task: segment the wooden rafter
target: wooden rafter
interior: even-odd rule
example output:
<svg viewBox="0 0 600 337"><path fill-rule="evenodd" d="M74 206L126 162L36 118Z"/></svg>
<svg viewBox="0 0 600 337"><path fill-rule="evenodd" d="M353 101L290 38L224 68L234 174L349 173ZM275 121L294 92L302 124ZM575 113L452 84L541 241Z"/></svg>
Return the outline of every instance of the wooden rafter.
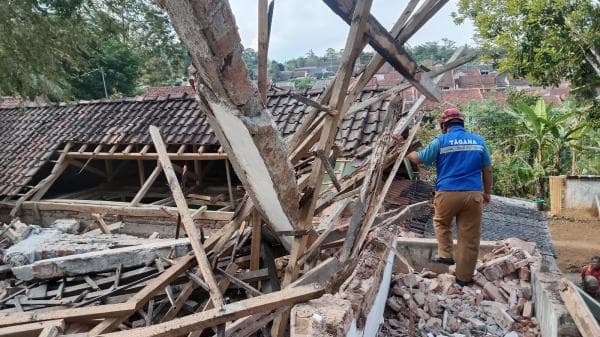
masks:
<svg viewBox="0 0 600 337"><path fill-rule="evenodd" d="M210 264L203 246L200 240L200 234L192 218L186 202L185 197L182 191L174 171L158 128L151 126L150 133L155 147L159 156L159 160L171 189L180 216L188 237L190 238L190 242L203 277L208 286L212 301L216 308L222 309L224 303L223 298L213 274Z"/></svg>

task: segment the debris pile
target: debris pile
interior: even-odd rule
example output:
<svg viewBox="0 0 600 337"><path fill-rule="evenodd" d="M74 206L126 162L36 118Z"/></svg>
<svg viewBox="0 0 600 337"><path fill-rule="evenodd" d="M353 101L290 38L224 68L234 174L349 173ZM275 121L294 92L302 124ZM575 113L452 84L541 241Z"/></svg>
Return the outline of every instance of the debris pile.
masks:
<svg viewBox="0 0 600 337"><path fill-rule="evenodd" d="M512 238L500 242L498 247L478 261L476 274L471 285L461 287L457 285L451 267L449 273L437 274L426 269L419 273L399 274L394 276L387 302L386 318L380 336L450 336L454 337L473 336L530 337L540 336L533 313L532 290L530 279L530 273L533 265L540 261L540 256L535 249L535 244Z"/></svg>

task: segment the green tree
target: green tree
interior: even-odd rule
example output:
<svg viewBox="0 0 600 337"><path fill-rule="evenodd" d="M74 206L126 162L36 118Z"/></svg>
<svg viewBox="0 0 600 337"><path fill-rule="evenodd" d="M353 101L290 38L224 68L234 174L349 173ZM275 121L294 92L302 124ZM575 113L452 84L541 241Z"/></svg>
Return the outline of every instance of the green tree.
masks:
<svg viewBox="0 0 600 337"><path fill-rule="evenodd" d="M86 60L87 64L85 72L77 73L71 81L72 90L75 97L83 99L93 99L105 96L105 90L104 86L106 86L106 91L109 96L135 96L136 82L139 76L140 58L129 49L128 46L118 41L108 41L104 43Z"/></svg>
<svg viewBox="0 0 600 337"><path fill-rule="evenodd" d="M577 112L573 111L565 113L552 109L551 105L546 105L543 99L539 99L534 106L529 106L523 103L518 104L513 110L507 110L508 114L517 119L518 134L509 142L516 146L517 150L523 150L531 156L525 161L530 165L536 180L536 196L542 198L545 194L545 177L552 174L560 174L562 170L560 155L566 146L571 146L578 138L584 135L586 124L568 122L574 118Z"/></svg>
<svg viewBox="0 0 600 337"><path fill-rule="evenodd" d="M45 96L53 100L64 100L74 98L104 98L104 92L90 87L73 87L80 84L82 74L99 75L92 72L103 62L108 66L116 63L102 58L111 58L115 52L129 60L136 60L131 67L139 70L126 70L122 66L118 69L103 68L106 74L120 74L111 80L124 83L113 83L118 92L134 94L139 87L154 85L171 85L184 78L189 60L169 22L167 15L158 9L151 0L8 0L0 2L0 86L0 95L20 95L28 97ZM130 52L124 55L124 48ZM93 91L86 92L86 88Z"/></svg>
<svg viewBox="0 0 600 337"><path fill-rule="evenodd" d="M252 79L256 79L257 77L258 55L258 53L252 48L246 48L242 53L242 58L248 69L250 78Z"/></svg>
<svg viewBox="0 0 600 337"><path fill-rule="evenodd" d="M269 69L269 75L272 79L274 81L281 81L282 79L281 72L285 69L284 65L273 60L270 64Z"/></svg>
<svg viewBox="0 0 600 337"><path fill-rule="evenodd" d="M316 82L316 78L315 78L311 76L306 76L308 77L303 77L294 79L294 87L299 90L303 90L310 89L313 87Z"/></svg>
<svg viewBox="0 0 600 337"><path fill-rule="evenodd" d="M447 39L443 39L441 44L436 41L423 43L416 46L410 48L410 52L413 57L417 62L421 63L425 63L430 66L436 63L444 63L450 58L457 48L455 45L455 42Z"/></svg>
<svg viewBox="0 0 600 337"><path fill-rule="evenodd" d="M569 79L574 85L588 87L584 94L593 95L591 84L597 84L600 73L600 59L598 51L600 47L600 6L597 1L589 0L460 0L455 20L459 23L468 18L473 21L484 51L491 52L496 55L487 55L488 59L494 57L501 57L498 68L519 77L527 77L543 85L558 85L563 78Z"/></svg>
<svg viewBox="0 0 600 337"><path fill-rule="evenodd" d="M47 0L5 0L0 2L0 95L20 95L32 98L36 96L46 96L52 99L58 99L67 95L70 88L68 80L70 71L83 65L83 61L80 56L82 51L86 49L89 36L80 27L85 24L85 19L78 11L83 1Z"/></svg>

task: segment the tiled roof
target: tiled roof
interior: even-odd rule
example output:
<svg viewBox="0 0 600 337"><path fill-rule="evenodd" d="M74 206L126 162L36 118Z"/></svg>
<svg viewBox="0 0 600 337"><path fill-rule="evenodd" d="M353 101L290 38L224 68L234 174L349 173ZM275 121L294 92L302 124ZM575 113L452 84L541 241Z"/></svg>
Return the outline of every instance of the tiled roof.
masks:
<svg viewBox="0 0 600 337"><path fill-rule="evenodd" d="M193 95L195 94L193 88L190 86L162 86L160 87L153 87L147 88L144 92L144 96L159 96L176 95L180 95L184 94Z"/></svg>
<svg viewBox="0 0 600 337"><path fill-rule="evenodd" d="M483 98L487 100L487 99L494 100L499 104L502 105L506 105L507 96L505 91L483 91L482 94Z"/></svg>
<svg viewBox="0 0 600 337"><path fill-rule="evenodd" d="M116 144L146 144L151 143L148 131L150 125L160 126L167 144L218 145L217 139L207 122L205 115L199 108L194 97L186 94L165 96L147 96L117 100L103 100L80 102L74 105L67 105L0 109L0 191L0 195L16 195L30 180L42 166L48 162L59 147L68 141L109 145ZM370 144L383 127L381 118L389 103L387 99L344 118L337 140L346 152L352 152L362 145ZM296 130L306 112L306 106L292 98L287 91L269 95L268 106L271 110L275 122L283 135L288 136ZM371 97L384 89L364 90L359 100L363 100ZM315 100L323 90L312 90L304 93Z"/></svg>
<svg viewBox="0 0 600 337"><path fill-rule="evenodd" d="M470 73L460 76L458 79L458 87L463 89L472 88L492 88L496 86L496 75L495 73L483 75L478 73Z"/></svg>

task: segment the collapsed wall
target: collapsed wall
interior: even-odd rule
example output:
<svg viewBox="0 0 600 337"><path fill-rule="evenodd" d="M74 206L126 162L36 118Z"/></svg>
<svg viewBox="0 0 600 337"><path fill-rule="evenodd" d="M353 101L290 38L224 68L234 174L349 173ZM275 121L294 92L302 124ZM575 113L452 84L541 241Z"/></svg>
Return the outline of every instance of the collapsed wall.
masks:
<svg viewBox="0 0 600 337"><path fill-rule="evenodd" d="M503 242L481 242L481 259L473 286L460 289L454 285L454 279L448 267L429 263L436 251L436 242L432 239L402 238L397 240L390 232L380 229L373 232L368 247L358 260L356 270L336 294L324 296L295 306L292 311L291 337L320 336L380 336L544 336L579 336L578 330L563 304L558 291L560 274L547 268L551 257L539 255L533 244L516 239L510 239Z"/></svg>

